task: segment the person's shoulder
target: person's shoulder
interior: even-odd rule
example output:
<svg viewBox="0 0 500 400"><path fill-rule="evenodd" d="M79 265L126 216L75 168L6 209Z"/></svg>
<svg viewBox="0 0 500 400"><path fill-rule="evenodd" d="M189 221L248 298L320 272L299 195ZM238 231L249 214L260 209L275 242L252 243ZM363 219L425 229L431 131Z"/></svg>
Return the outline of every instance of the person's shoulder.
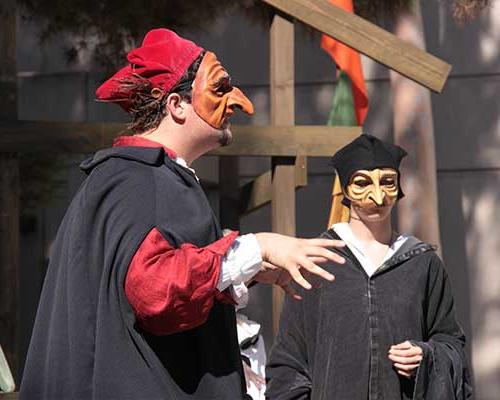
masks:
<svg viewBox="0 0 500 400"><path fill-rule="evenodd" d="M111 147L97 152L93 155L82 162L80 167L86 174L90 175L96 170L115 171L126 170L139 171L148 167L162 165L164 161L165 155L164 151L159 148L129 147Z"/></svg>
<svg viewBox="0 0 500 400"><path fill-rule="evenodd" d="M135 185L138 183L147 181L149 177L153 175L153 169L148 165L121 158L112 158L97 166L93 169L88 178L89 183L96 185L110 186L108 185L125 186Z"/></svg>
<svg viewBox="0 0 500 400"><path fill-rule="evenodd" d="M153 196L155 189L154 167L152 165L121 157L109 157L102 161L95 163L89 171L82 188L85 200L92 202L97 202L110 200L114 202L121 198L121 202L126 199L140 201L140 199L149 198Z"/></svg>
<svg viewBox="0 0 500 400"><path fill-rule="evenodd" d="M408 234L403 233L398 235L397 241L401 240L403 243L401 247L406 251L413 253L413 256L422 256L429 259L440 259L437 253L438 247L437 245L424 241L415 236Z"/></svg>
<svg viewBox="0 0 500 400"><path fill-rule="evenodd" d="M445 272L445 267L443 261L438 253L439 248L437 245L427 242L421 240L415 237L416 236L407 235L409 240L413 241L413 245L412 250L417 257L418 255L418 261L421 266L426 266L429 273L434 274L438 273Z"/></svg>

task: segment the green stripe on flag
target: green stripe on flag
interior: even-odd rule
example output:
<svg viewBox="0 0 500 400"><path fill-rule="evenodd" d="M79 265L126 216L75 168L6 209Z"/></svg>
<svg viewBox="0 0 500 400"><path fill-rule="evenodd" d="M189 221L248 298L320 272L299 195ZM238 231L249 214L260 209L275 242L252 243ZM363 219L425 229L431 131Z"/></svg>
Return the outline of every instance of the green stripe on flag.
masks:
<svg viewBox="0 0 500 400"><path fill-rule="evenodd" d="M332 107L328 118L327 125L334 126L357 126L357 121L355 113L354 102L352 92L352 86L350 78L344 71L340 71L332 100Z"/></svg>

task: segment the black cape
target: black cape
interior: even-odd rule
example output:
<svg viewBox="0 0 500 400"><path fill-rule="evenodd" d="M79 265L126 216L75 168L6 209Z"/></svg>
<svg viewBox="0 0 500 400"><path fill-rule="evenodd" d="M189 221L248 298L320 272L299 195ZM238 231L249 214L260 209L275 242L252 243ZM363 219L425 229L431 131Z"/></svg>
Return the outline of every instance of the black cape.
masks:
<svg viewBox="0 0 500 400"><path fill-rule="evenodd" d="M42 293L21 386L21 399L26 400L128 400L177 399L181 400L242 399L245 388L236 331L234 307L216 300L206 323L195 329L166 336L152 336L135 327L135 318L124 292L124 281L131 259L146 235L153 227L157 227L172 246L177 247L184 243L191 243L199 247L208 245L221 237L221 231L201 187L192 173L169 159L161 148L115 147L100 152L82 164L83 170L89 175L74 198L62 222L51 252L50 262Z"/></svg>
<svg viewBox="0 0 500 400"><path fill-rule="evenodd" d="M464 350L465 338L455 318L452 295L446 272L433 247L411 236L394 255L370 278L347 247L336 251L346 258L346 265L331 263L325 267L337 277L333 283L323 283L321 288L303 294L304 301L286 300L281 316L279 333L271 352L266 373L268 380L266 398L273 400L382 400L421 399L436 400L471 399L472 391ZM414 379L398 376L387 356L390 346L408 340L423 347L424 357ZM339 239L334 230L329 230L322 237Z"/></svg>

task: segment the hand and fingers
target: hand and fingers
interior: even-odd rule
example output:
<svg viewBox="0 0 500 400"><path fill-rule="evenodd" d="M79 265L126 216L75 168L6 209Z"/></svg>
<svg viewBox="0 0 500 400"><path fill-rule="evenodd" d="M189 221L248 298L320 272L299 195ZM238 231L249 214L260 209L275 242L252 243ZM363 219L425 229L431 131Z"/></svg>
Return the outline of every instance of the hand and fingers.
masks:
<svg viewBox="0 0 500 400"><path fill-rule="evenodd" d="M340 248L345 247L345 243L341 240L330 239L322 238L314 238L310 239L298 239L300 240L304 240L311 244L313 246L317 246L326 248L333 247L338 247Z"/></svg>
<svg viewBox="0 0 500 400"><path fill-rule="evenodd" d="M418 356L422 357L423 353L422 349L418 346L413 345L410 341L406 341L396 345L391 346L389 353L395 356L409 358L413 357Z"/></svg>
<svg viewBox="0 0 500 400"><path fill-rule="evenodd" d="M328 248L337 248L344 247L345 243L339 240L315 238L317 239L303 239L272 233L259 233L255 235L261 249L264 260L272 262L276 265L281 266L282 262L275 261L283 261L291 256L319 257L323 259L341 263L346 262L343 258Z"/></svg>
<svg viewBox="0 0 500 400"><path fill-rule="evenodd" d="M318 288L322 285L318 282L322 279L304 269L300 270L297 268L290 270L280 269L277 271L269 271L277 274L278 278L274 282L263 282L266 283L270 283L278 285L288 294L297 299L303 299L297 292L293 284L294 282L308 290L312 288ZM262 272L256 275L256 280L262 282L258 277ZM332 274L332 278L328 278L329 281L335 280Z"/></svg>
<svg viewBox="0 0 500 400"><path fill-rule="evenodd" d="M272 264L277 267L287 271L295 282L306 289L311 289L312 285L303 277L303 272L307 271L311 274L330 281L334 279L333 275L316 265L330 260L341 264L346 261L337 254L329 250L328 247L343 247L344 243L342 241L326 239L300 239L272 233L258 233L256 237L261 248L263 260Z"/></svg>
<svg viewBox="0 0 500 400"><path fill-rule="evenodd" d="M391 349L404 350L410 349L410 348L414 347L410 341L406 340L406 341L391 346Z"/></svg>
<svg viewBox="0 0 500 400"><path fill-rule="evenodd" d="M409 378L413 376L413 372L415 371L409 372L405 372L401 370L396 370L396 371L398 374L403 376Z"/></svg>
<svg viewBox="0 0 500 400"><path fill-rule="evenodd" d="M330 261L340 264L344 264L345 260L343 257L336 253L325 248L319 247L307 247L306 252L308 259L312 260L316 263L324 263Z"/></svg>
<svg viewBox="0 0 500 400"><path fill-rule="evenodd" d="M405 373L411 375L418 368L419 364L420 363L414 364L404 364L394 363L393 365L395 369L396 369L398 373Z"/></svg>
<svg viewBox="0 0 500 400"><path fill-rule="evenodd" d="M293 286L291 278L287 278L288 282L287 283L283 283L277 282L276 284L280 286L285 292L287 294L296 300L302 300L302 296L299 295L296 290ZM286 271L282 273L286 274Z"/></svg>
<svg viewBox="0 0 500 400"><path fill-rule="evenodd" d="M305 289L308 290L312 288L312 286L304 277L301 273L300 271L300 267L298 266L294 266L287 268L288 273L289 273L294 281ZM325 279L329 280L333 280L333 275L329 274L325 276ZM327 272L323 270L322 269L325 273Z"/></svg>
<svg viewBox="0 0 500 400"><path fill-rule="evenodd" d="M280 286L285 292L293 298L297 300L302 300L302 297L299 295L294 287L292 278L290 274L286 271L284 270L278 270L278 276L276 281L275 284Z"/></svg>
<svg viewBox="0 0 500 400"><path fill-rule="evenodd" d="M323 257L308 257L310 261L311 261L316 264L320 264L328 262L329 260Z"/></svg>
<svg viewBox="0 0 500 400"><path fill-rule="evenodd" d="M265 379L261 376L254 372L247 364L243 362L244 375L245 375L248 390L250 387L250 382L254 383L255 386L260 390L265 384Z"/></svg>
<svg viewBox="0 0 500 400"><path fill-rule="evenodd" d="M412 376L416 371L423 357L423 353L422 349L418 346L413 345L410 341L406 341L392 346L389 351L388 357L393 363L394 367L398 373L403 376L408 377Z"/></svg>
<svg viewBox="0 0 500 400"><path fill-rule="evenodd" d="M285 292L293 298L297 300L301 300L302 298L297 292L293 285L293 280L288 271L283 269L279 269L275 266L267 262L263 262L264 271L259 272L254 278L257 281L262 283L273 284L280 286Z"/></svg>
<svg viewBox="0 0 500 400"><path fill-rule="evenodd" d="M305 242L303 243L308 246L308 258L317 257L326 260L322 262L325 262L329 260L341 264L345 264L345 259L341 256L334 252L327 249L332 248L340 248L345 247L345 243L341 240L327 239L323 239L317 238L315 239L296 239Z"/></svg>

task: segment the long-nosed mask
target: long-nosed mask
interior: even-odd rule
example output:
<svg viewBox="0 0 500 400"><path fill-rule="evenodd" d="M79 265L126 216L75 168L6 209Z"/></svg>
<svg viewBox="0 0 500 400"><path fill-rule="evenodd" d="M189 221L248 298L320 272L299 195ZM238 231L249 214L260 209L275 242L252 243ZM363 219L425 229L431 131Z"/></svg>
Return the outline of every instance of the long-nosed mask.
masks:
<svg viewBox="0 0 500 400"><path fill-rule="evenodd" d="M359 170L354 172L349 179L349 183L345 189L345 195L351 202L354 206L365 208L379 206L391 206L397 201L399 192L398 177L398 172L391 168L377 168L370 170Z"/></svg>
<svg viewBox="0 0 500 400"><path fill-rule="evenodd" d="M221 129L224 123L234 112L238 108L248 114L253 114L253 105L238 87L232 86L230 77L213 52L206 52L201 63L193 83L192 98L193 107L198 116L211 126L217 129Z"/></svg>

